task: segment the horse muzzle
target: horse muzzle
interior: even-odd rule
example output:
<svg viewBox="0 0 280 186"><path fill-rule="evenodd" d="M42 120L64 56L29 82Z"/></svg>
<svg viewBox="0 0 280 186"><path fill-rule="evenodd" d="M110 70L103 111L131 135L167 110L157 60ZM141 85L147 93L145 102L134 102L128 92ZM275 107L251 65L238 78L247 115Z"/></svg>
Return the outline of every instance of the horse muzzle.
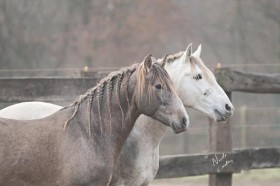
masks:
<svg viewBox="0 0 280 186"><path fill-rule="evenodd" d="M179 124L172 123L171 125L170 125L174 133L177 134L181 133L187 130L187 128L189 124L189 120L185 117L183 117L182 122Z"/></svg>

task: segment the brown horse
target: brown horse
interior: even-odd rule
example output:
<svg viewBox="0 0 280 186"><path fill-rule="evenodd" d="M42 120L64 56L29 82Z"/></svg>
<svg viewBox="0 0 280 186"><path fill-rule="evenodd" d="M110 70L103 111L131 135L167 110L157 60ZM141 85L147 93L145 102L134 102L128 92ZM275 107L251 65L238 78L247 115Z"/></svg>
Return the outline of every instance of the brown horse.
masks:
<svg viewBox="0 0 280 186"><path fill-rule="evenodd" d="M181 101L173 90L172 84L167 73L159 63L152 63L152 59L149 54L142 63L131 66L110 74L70 106L59 111L49 117L38 120L32 120L21 121L4 119L0 119L0 185L42 186L59 185L96 185L101 186L109 184L112 178L115 162L126 139L140 114L144 114L160 121L166 125L171 126L175 133L183 132L188 124L188 116Z"/></svg>

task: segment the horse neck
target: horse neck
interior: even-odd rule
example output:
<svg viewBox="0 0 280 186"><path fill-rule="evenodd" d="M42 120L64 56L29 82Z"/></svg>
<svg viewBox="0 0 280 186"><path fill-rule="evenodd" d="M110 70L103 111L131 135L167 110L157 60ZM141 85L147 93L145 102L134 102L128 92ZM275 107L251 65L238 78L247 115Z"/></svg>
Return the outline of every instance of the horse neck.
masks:
<svg viewBox="0 0 280 186"><path fill-rule="evenodd" d="M111 99L114 100L111 105L111 123L109 117L107 120L107 123L110 127L104 130L103 130L105 134L111 134L111 138L116 142L121 145L122 145L128 136L132 129L135 123L135 122L140 115L141 114L138 108L135 103L133 96L134 88L135 90L134 85L130 86L131 88L128 89L128 92L126 92L126 87L122 84L120 89L119 100L119 104L117 100L118 99ZM125 95L128 94L128 96ZM106 123L105 121L104 124Z"/></svg>
<svg viewBox="0 0 280 186"><path fill-rule="evenodd" d="M149 143L153 146L153 150L154 149L160 145L160 143L168 128L168 126L164 125L160 122L150 117L143 115L142 115L137 119L136 123L136 127L133 128L134 132L140 133L142 137L146 139L145 141Z"/></svg>
<svg viewBox="0 0 280 186"><path fill-rule="evenodd" d="M94 142L102 140L102 144L101 142L100 145L104 145L111 146L112 152L113 154L119 152L124 142L128 136L136 120L140 115L140 113L135 103L134 98L135 82L135 72L130 76L129 81L125 75L121 80L120 89L118 90L118 79L115 79L112 83L111 90L108 84L104 84L104 87L94 93L91 101L90 100L90 96L82 102L78 112L81 113L82 118L81 119L84 123L84 131L88 131L87 135L94 139L90 140L90 141ZM91 106L92 107L88 108L89 101L92 102ZM97 92L101 92L100 97ZM87 114L87 109L91 111Z"/></svg>

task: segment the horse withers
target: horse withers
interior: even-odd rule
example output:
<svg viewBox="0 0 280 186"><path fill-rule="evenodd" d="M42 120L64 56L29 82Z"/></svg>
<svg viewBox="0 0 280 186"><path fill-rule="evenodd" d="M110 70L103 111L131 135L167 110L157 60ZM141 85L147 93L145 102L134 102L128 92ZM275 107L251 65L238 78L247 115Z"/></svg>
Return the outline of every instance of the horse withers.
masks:
<svg viewBox="0 0 280 186"><path fill-rule="evenodd" d="M188 125L188 116L181 101L173 90L172 83L167 73L159 63L152 63L152 59L149 54L142 63L133 65L110 74L99 82L96 86L83 95L70 106L62 109L50 116L39 120L29 120L23 121L6 119L0 118L0 185L108 185L112 179L115 162L124 143L138 117L143 114L158 120L164 124L171 127L177 133L184 131Z"/></svg>

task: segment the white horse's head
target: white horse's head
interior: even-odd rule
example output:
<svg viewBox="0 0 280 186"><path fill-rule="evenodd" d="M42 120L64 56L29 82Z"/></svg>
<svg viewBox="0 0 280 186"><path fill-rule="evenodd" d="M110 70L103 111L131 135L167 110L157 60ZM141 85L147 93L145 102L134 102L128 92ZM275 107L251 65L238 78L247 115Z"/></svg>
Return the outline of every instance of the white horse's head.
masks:
<svg viewBox="0 0 280 186"><path fill-rule="evenodd" d="M180 52L176 54L167 56L163 59L162 59L165 64L165 68L170 76L174 84L176 91L183 102L184 106L193 108L206 114L217 122L224 121L232 115L234 108L231 102L223 90L219 85L216 80L212 72L205 66L200 57L201 49L201 44L198 48L193 54L192 51L192 45L190 44L187 48L185 52Z"/></svg>

